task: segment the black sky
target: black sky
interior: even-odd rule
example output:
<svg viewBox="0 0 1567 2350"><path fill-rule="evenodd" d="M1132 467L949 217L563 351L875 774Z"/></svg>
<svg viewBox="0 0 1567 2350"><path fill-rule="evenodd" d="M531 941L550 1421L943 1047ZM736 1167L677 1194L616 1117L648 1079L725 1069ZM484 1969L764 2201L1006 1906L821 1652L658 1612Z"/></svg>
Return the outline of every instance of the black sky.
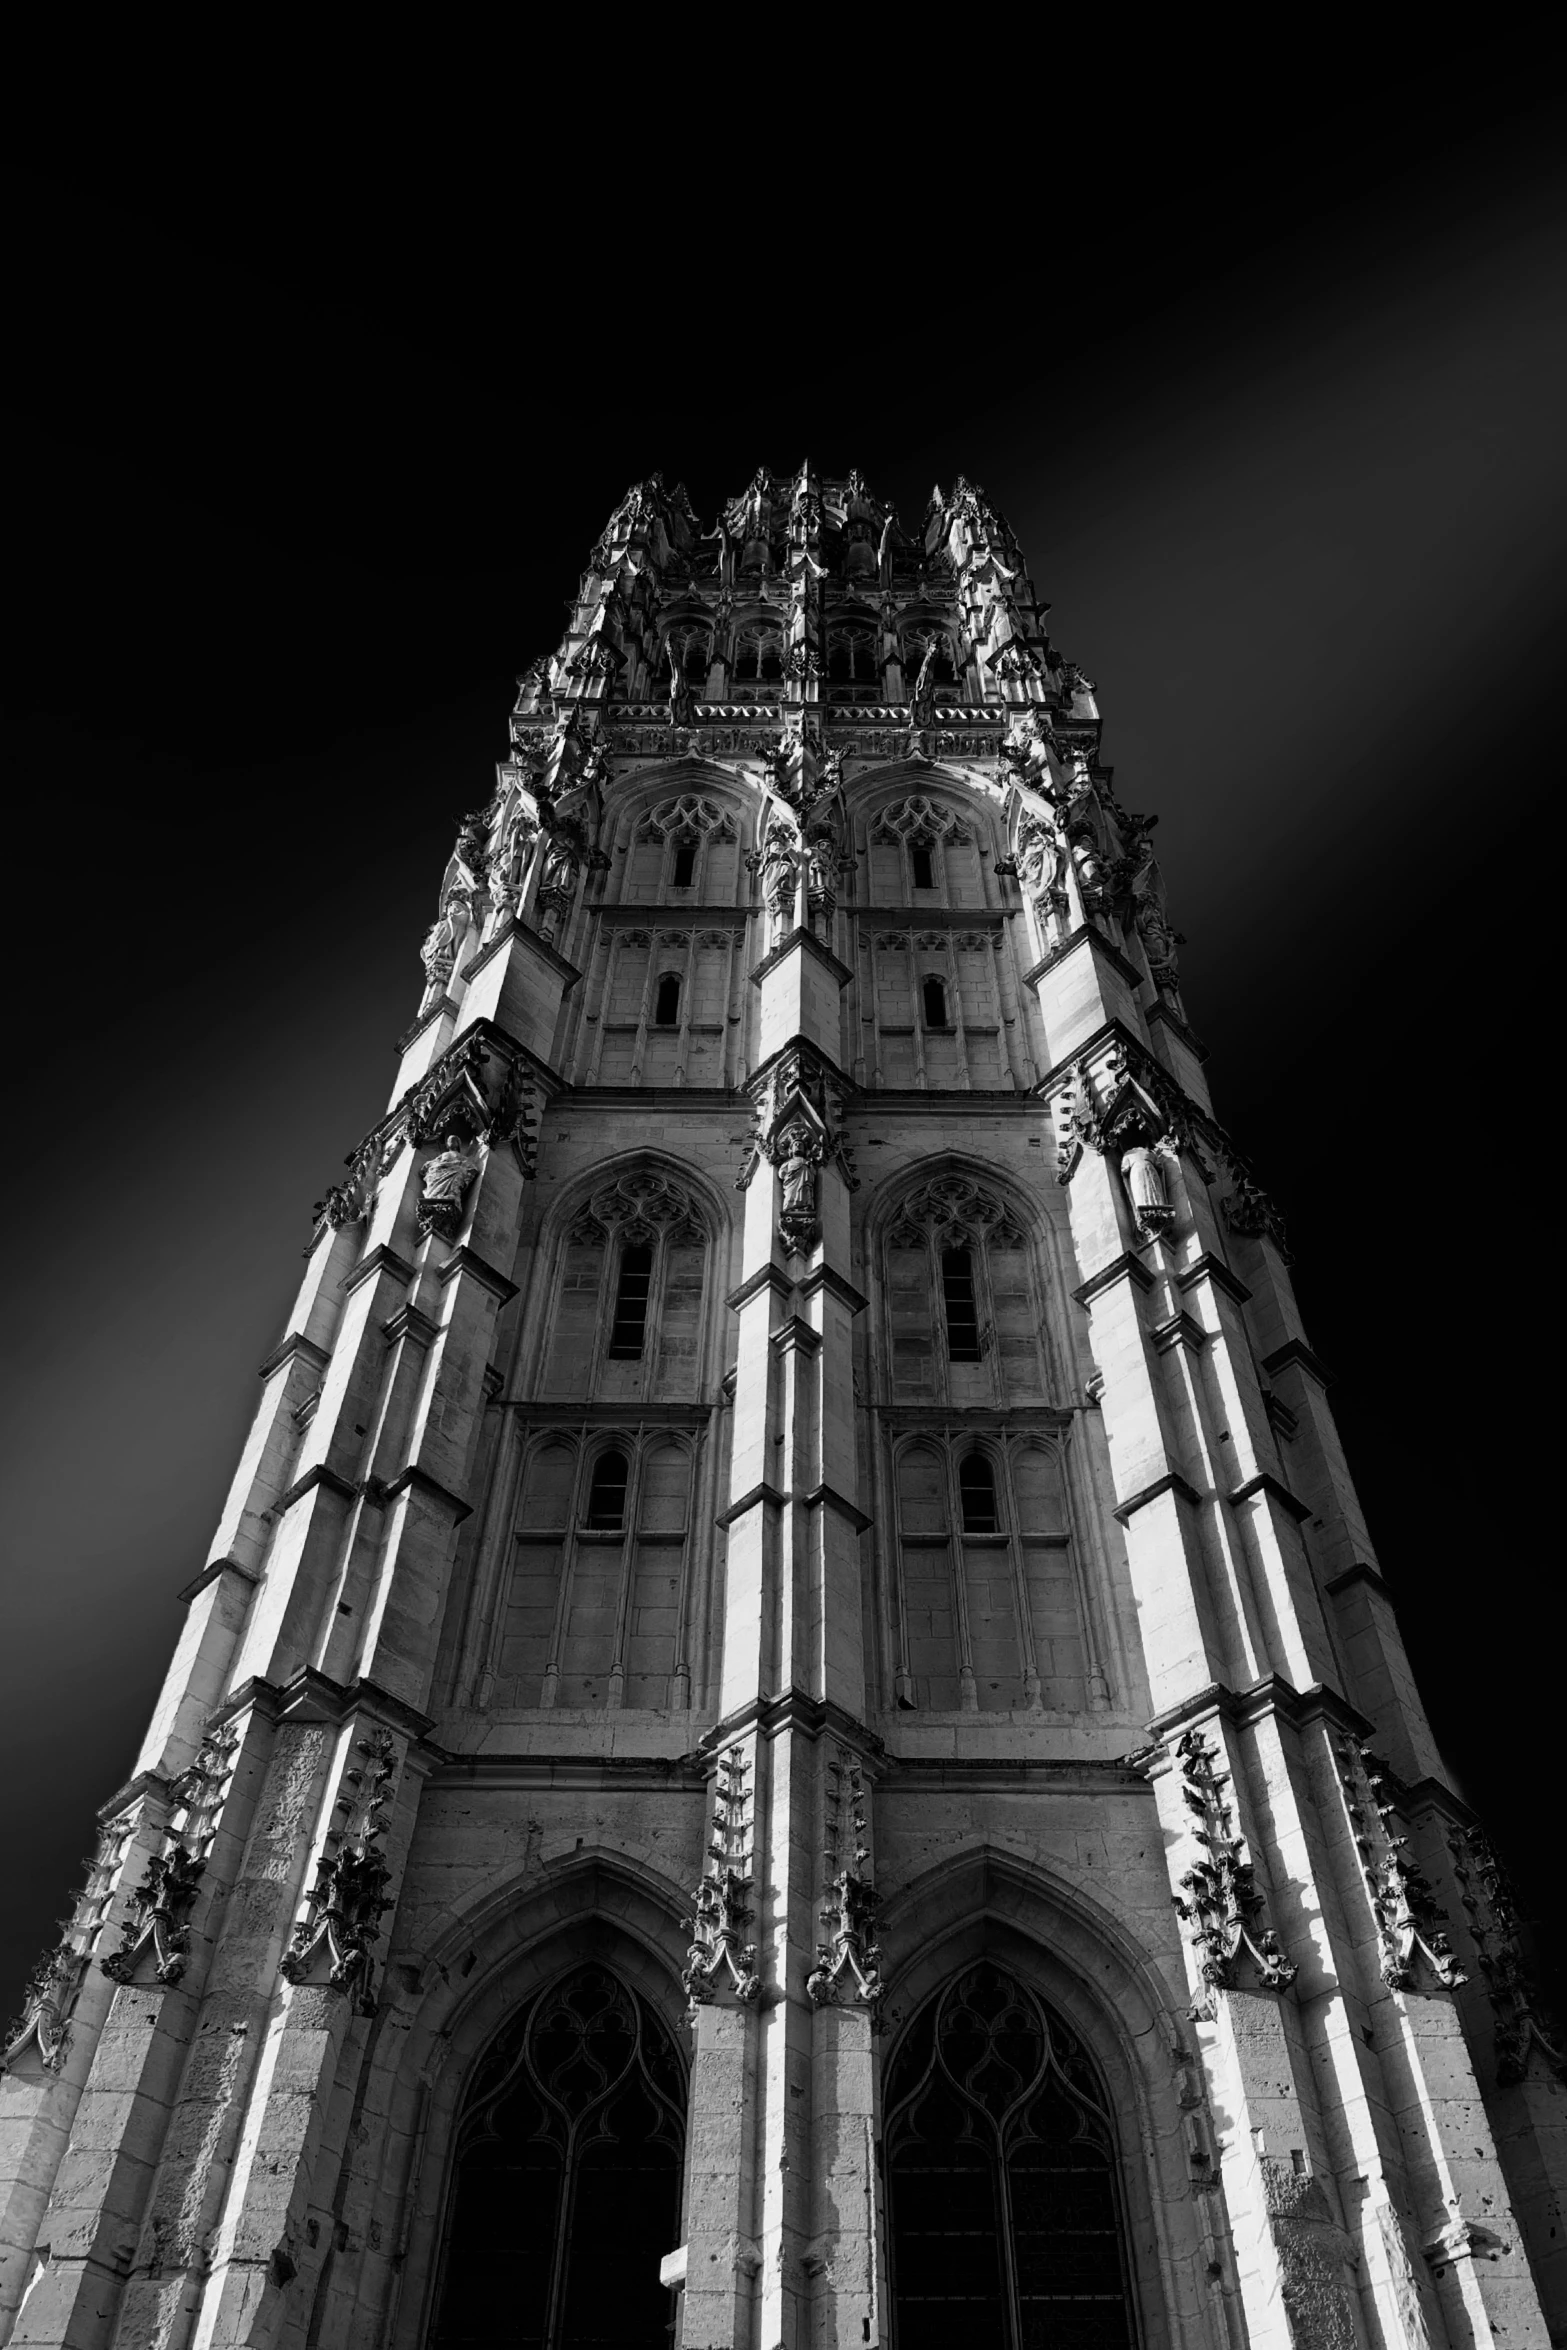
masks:
<svg viewBox="0 0 1567 2350"><path fill-rule="evenodd" d="M1554 1779L1555 1564L1540 1523L1558 1456L1547 1274L1559 1213L1552 1176L1557 646L1563 623L1566 197L1559 112L1476 79L1348 98L1323 79L1293 116L1192 98L1118 122L1116 88L1039 128L938 124L865 155L863 110L809 149L798 206L771 145L755 198L716 213L660 144L564 193L553 149L361 124L345 143L307 126L263 148L227 126L45 156L12 193L14 362L4 380L12 598L4 736L13 850L4 1460L3 1844L11 1893L0 1975L14 1985L69 1893L95 1808L124 1777L254 1400L254 1370L283 1323L314 1197L383 1104L454 817L486 797L518 669L559 638L563 602L614 499L652 467L686 481L704 518L762 462L862 468L915 521L934 478L977 477L1020 533L1059 644L1097 679L1121 797L1161 813L1160 848L1219 1111L1289 1215L1300 1288L1441 1741L1539 1913L1564 1922L1535 1831Z"/></svg>

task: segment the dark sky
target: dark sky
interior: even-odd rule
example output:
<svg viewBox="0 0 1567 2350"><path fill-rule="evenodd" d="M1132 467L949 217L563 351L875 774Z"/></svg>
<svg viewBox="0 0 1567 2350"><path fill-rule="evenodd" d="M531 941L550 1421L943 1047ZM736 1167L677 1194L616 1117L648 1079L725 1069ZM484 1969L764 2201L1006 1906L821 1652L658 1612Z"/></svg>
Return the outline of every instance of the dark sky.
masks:
<svg viewBox="0 0 1567 2350"><path fill-rule="evenodd" d="M861 468L916 521L933 479L977 478L1020 533L1059 644L1097 679L1121 797L1152 809L1219 1111L1289 1216L1299 1285L1440 1738L1538 1912L1564 1922L1536 1827L1555 1774L1556 1581L1538 1520L1559 1464L1545 1301L1559 1210L1550 1145L1559 888L1550 834L1563 583L1567 200L1559 115L1482 81L1345 98L1332 75L1292 117L1191 100L1119 123L1114 85L1008 128L996 109L883 135L846 100L793 181L769 146L747 202L714 208L712 143L647 151L565 194L545 148L384 128L259 145L225 127L42 163L12 194L14 361L4 383L13 600L4 727L14 863L4 1431L3 1982L16 1984L72 1888L95 1808L124 1777L288 1301L315 1196L383 1104L454 817L487 797L518 669L559 638L563 603L615 498L653 466L687 482L703 519L762 462Z"/></svg>

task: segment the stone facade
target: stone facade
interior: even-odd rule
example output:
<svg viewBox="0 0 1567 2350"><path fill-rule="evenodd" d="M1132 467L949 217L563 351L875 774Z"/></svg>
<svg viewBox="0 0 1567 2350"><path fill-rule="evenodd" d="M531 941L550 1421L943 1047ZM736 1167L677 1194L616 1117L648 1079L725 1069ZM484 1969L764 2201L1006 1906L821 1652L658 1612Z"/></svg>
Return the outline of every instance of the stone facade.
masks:
<svg viewBox="0 0 1567 2350"><path fill-rule="evenodd" d="M1213 1113L1149 833L1100 763L1095 688L1054 650L1014 539L963 481L907 536L866 487L759 475L707 533L656 477L627 494L591 555L560 650L525 674L493 800L463 824L438 890L392 1105L318 1205L305 1276L134 1777L106 1808L88 1882L10 2037L0 2127L4 2325L27 2346L411 2350L457 2340L454 2179L514 2062L543 2082L545 2028L637 2053L648 2179L670 2178L668 2241L643 2240L630 2187L589 2251L635 2262L688 2350L1044 2339L1213 2350L1543 2343L1565 2317L1561 2058L1533 2001L1501 1872L1434 1750L1292 1292L1280 1220ZM914 2077L925 2062L988 2128L980 2039L1021 2084L997 2127L1012 2219L995 2286L956 2283L942 2332L911 2214L965 2191ZM1052 2300L1050 2230L1016 2184L1067 2107L1120 2245L1112 2291ZM613 2336L562 2314L582 2277L590 2163L572 2154L577 2232L533 2340L648 2339L644 2315Z"/></svg>

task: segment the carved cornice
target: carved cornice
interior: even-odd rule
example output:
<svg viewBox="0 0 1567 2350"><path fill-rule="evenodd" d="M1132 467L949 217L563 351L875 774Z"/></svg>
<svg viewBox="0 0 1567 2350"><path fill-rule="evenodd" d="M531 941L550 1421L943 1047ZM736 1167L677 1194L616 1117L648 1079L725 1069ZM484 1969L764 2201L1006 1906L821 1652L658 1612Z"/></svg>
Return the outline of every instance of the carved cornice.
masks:
<svg viewBox="0 0 1567 2350"><path fill-rule="evenodd" d="M770 1260L728 1294L725 1303L732 1310L738 1310L766 1290L786 1299L794 1296L795 1284L781 1268Z"/></svg>
<svg viewBox="0 0 1567 2350"><path fill-rule="evenodd" d="M874 1519L824 1481L800 1497L807 1510L822 1507L831 1508L848 1521L857 1534L862 1534L874 1524Z"/></svg>
<svg viewBox="0 0 1567 2350"><path fill-rule="evenodd" d="M823 1265L813 1269L803 1276L797 1285L801 1296L808 1299L822 1291L836 1298L847 1307L852 1315L858 1315L869 1303L868 1298L853 1285L831 1267Z"/></svg>
<svg viewBox="0 0 1567 2350"><path fill-rule="evenodd" d="M1299 1729L1317 1721L1359 1737L1371 1734L1373 1724L1336 1691L1324 1684L1313 1684L1302 1692L1274 1674L1237 1693L1225 1684L1210 1683L1148 1722L1149 1737L1162 1742L1184 1727L1218 1714L1236 1727L1245 1727L1276 1714Z"/></svg>
<svg viewBox="0 0 1567 2350"><path fill-rule="evenodd" d="M1176 1276L1176 1286L1184 1292L1192 1289L1205 1280L1242 1306L1251 1301L1253 1293L1230 1269L1221 1259L1206 1252Z"/></svg>
<svg viewBox="0 0 1567 2350"><path fill-rule="evenodd" d="M1105 1266L1072 1291L1073 1300L1086 1307L1099 1295L1124 1279L1145 1292L1154 1286L1154 1276L1138 1257L1124 1253Z"/></svg>
<svg viewBox="0 0 1567 2350"><path fill-rule="evenodd" d="M1271 1472L1261 1471L1224 1497L1228 1504L1236 1507L1262 1493L1278 1502L1283 1509L1300 1524L1314 1515L1310 1506L1302 1502Z"/></svg>
<svg viewBox="0 0 1567 2350"><path fill-rule="evenodd" d="M569 993L581 980L582 972L562 956L530 926L509 916L499 926L494 937L470 959L459 976L469 981L506 946L514 942L522 945L563 979L563 993ZM475 1024L488 1027L489 1022ZM420 1030L416 1027L412 1034L417 1035Z"/></svg>
<svg viewBox="0 0 1567 2350"><path fill-rule="evenodd" d="M417 1464L410 1464L384 1486L386 1500L396 1499L404 1491L415 1491L440 1502L452 1511L454 1524L459 1524L472 1514L472 1506ZM368 1490L372 1481L367 1480L365 1490L370 1498Z"/></svg>
<svg viewBox="0 0 1567 2350"><path fill-rule="evenodd" d="M439 1267L437 1276L443 1287L461 1275L467 1275L480 1287L490 1292L504 1305L518 1294L518 1285L464 1244L456 1249Z"/></svg>
<svg viewBox="0 0 1567 2350"><path fill-rule="evenodd" d="M292 1331L285 1336L259 1366L257 1376L265 1379L297 1355L302 1357L311 1368L323 1370L330 1360L330 1352L298 1331Z"/></svg>
<svg viewBox="0 0 1567 2350"><path fill-rule="evenodd" d="M1145 984L1144 976L1095 925L1088 923L1081 926L1068 938L1023 974L1023 985L1036 985L1080 949L1087 947L1096 953L1135 991Z"/></svg>
<svg viewBox="0 0 1567 2350"><path fill-rule="evenodd" d="M813 1697L795 1687L771 1696L754 1698L721 1719L700 1737L697 1754L712 1757L736 1738L754 1729L768 1738L790 1729L813 1739L828 1733L853 1748L869 1767L880 1769L886 1754L885 1742L864 1722L833 1700Z"/></svg>
<svg viewBox="0 0 1567 2350"><path fill-rule="evenodd" d="M233 1573L247 1586L254 1587L262 1580L260 1572L245 1566L230 1558L224 1557L212 1561L176 1594L177 1604L188 1604L225 1573Z"/></svg>
<svg viewBox="0 0 1567 2350"><path fill-rule="evenodd" d="M1179 1472L1170 1471L1113 1508L1112 1514L1124 1526L1141 1509L1167 1493L1173 1493L1189 1504L1198 1505L1203 1498Z"/></svg>
<svg viewBox="0 0 1567 2350"><path fill-rule="evenodd" d="M1285 1368L1297 1367L1325 1388L1331 1383L1331 1376L1319 1358L1303 1339L1293 1338L1263 1358L1261 1367L1269 1376L1275 1376Z"/></svg>
<svg viewBox="0 0 1567 2350"><path fill-rule="evenodd" d="M841 988L854 982L855 973L807 929L796 926L754 966L749 975L752 986L759 987L766 976L794 950L810 953L831 975Z"/></svg>
<svg viewBox="0 0 1567 2350"><path fill-rule="evenodd" d="M760 1504L784 1508L789 1496L765 1481L757 1483L715 1518L715 1525L725 1529Z"/></svg>
<svg viewBox="0 0 1567 2350"><path fill-rule="evenodd" d="M1393 1606L1397 1604L1394 1595L1380 1572L1367 1563L1357 1562L1325 1582L1324 1589L1327 1594L1334 1597L1358 1585L1364 1584Z"/></svg>
<svg viewBox="0 0 1567 2350"><path fill-rule="evenodd" d="M384 1244L377 1244L346 1277L344 1284L344 1296L351 1294L375 1275L384 1272L410 1285L417 1277L416 1268Z"/></svg>

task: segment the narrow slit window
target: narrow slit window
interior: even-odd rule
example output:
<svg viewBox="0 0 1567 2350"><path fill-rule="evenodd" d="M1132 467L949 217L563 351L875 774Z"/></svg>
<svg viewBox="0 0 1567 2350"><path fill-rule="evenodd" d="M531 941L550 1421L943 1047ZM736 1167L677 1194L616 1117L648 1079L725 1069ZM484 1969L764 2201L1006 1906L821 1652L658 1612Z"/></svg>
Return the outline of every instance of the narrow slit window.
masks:
<svg viewBox="0 0 1567 2350"><path fill-rule="evenodd" d="M989 1534L1000 1530L993 1466L986 1456L976 1451L963 1457L959 1465L959 1487L964 1533Z"/></svg>
<svg viewBox="0 0 1567 2350"><path fill-rule="evenodd" d="M626 1246L622 1253L608 1354L610 1360L638 1360L644 1348L652 1266L652 1248L645 1245Z"/></svg>
<svg viewBox="0 0 1567 2350"><path fill-rule="evenodd" d="M671 886L678 888L690 887L693 881L696 850L695 842L683 841L676 846Z"/></svg>
<svg viewBox="0 0 1567 2350"><path fill-rule="evenodd" d="M586 1525L590 1530L619 1531L623 1527L628 1477L627 1459L623 1452L611 1450L600 1455L594 1465L587 1504Z"/></svg>
<svg viewBox="0 0 1567 2350"><path fill-rule="evenodd" d="M943 1250L941 1263L948 1355L950 1361L977 1361L981 1359L977 1306L971 1250L965 1248Z"/></svg>
<svg viewBox="0 0 1567 2350"><path fill-rule="evenodd" d="M944 1028L949 1024L945 984L939 976L928 976L923 980L922 990L924 1023L929 1028Z"/></svg>
<svg viewBox="0 0 1567 2350"><path fill-rule="evenodd" d="M913 886L917 889L929 890L935 887L932 850L929 844L916 844L911 846L911 855L913 871Z"/></svg>
<svg viewBox="0 0 1567 2350"><path fill-rule="evenodd" d="M680 980L676 974L666 974L660 978L657 990L654 1016L656 1026L675 1028L679 1023Z"/></svg>

